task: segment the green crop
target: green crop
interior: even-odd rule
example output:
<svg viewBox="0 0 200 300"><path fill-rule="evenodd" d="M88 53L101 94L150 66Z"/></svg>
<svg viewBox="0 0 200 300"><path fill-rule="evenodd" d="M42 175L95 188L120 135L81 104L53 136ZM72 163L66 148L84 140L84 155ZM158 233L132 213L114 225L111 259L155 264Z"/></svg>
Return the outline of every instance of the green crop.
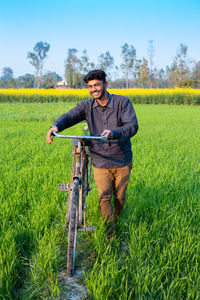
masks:
<svg viewBox="0 0 200 300"><path fill-rule="evenodd" d="M83 261L90 266L85 269L85 284L92 299L200 299L200 207L199 203L200 193L200 154L199 150L200 138L199 134L200 108L196 106L143 105L138 103L135 108L139 123L139 131L132 140L133 158L133 167L125 207L116 228L116 237L112 245L106 238L99 211L97 191L94 182L92 191L88 198L88 210L87 219L89 225L97 225L97 229L93 234L78 233L78 250L77 268L83 268ZM57 187L60 182L69 182L72 146L68 140L55 140L53 145L46 144L45 138L47 129L59 115L69 110L74 104L60 103L1 104L0 117L1 128L0 153L0 299L37 299L58 296L60 288L58 277L59 272L66 269L67 233L64 228L67 201L64 193L59 192ZM73 129L68 128L65 132L82 134L85 124L77 124ZM84 247L87 242L87 249L85 253L81 252ZM86 257L93 256L92 264Z"/></svg>

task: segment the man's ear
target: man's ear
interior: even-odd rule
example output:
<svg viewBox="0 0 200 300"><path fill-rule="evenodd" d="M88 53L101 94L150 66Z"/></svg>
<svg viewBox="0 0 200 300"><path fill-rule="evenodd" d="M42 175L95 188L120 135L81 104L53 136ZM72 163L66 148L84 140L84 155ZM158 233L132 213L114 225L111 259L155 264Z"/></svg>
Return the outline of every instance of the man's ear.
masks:
<svg viewBox="0 0 200 300"><path fill-rule="evenodd" d="M105 85L107 89L108 86L108 82L106 80Z"/></svg>

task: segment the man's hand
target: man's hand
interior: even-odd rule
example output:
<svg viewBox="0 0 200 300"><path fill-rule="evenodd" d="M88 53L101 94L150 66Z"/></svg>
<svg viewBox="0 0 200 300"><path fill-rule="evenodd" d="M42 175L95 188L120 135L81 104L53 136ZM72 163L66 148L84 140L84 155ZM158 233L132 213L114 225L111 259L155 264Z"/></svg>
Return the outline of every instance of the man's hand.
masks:
<svg viewBox="0 0 200 300"><path fill-rule="evenodd" d="M58 132L58 128L56 126L52 126L48 132L47 131L46 141L50 144L54 143L53 142L52 138L51 137L53 131L54 131Z"/></svg>
<svg viewBox="0 0 200 300"><path fill-rule="evenodd" d="M113 135L111 130L106 130L108 129L104 130L101 134L101 136L102 136L106 134L106 138L108 139L112 139Z"/></svg>

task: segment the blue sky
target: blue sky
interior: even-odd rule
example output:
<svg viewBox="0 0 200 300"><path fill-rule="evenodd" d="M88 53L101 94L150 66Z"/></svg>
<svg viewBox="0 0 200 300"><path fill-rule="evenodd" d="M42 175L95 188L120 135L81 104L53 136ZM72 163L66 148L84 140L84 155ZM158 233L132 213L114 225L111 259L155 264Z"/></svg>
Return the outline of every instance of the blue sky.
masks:
<svg viewBox="0 0 200 300"><path fill-rule="evenodd" d="M44 69L47 71L56 71L59 75L63 76L64 72L64 62L66 58L68 48L76 48L81 53L86 48L90 60L96 62L98 56L108 50L115 60L115 64L120 65L121 61L121 46L125 43L131 44L135 47L138 58L147 57L148 40L154 40L155 52L154 63L158 68L170 65L181 42L188 46L188 56L196 60L200 60L200 0L194 0L187 1L173 0L160 1L154 0L124 0L119 2L115 0L103 0L99 1L85 0L62 0L58 1L48 0L0 0L0 74L3 67L12 67L15 77L27 73L34 73L34 69L26 57L28 51L32 51L36 42L41 41L47 42L51 45L48 57L45 62Z"/></svg>

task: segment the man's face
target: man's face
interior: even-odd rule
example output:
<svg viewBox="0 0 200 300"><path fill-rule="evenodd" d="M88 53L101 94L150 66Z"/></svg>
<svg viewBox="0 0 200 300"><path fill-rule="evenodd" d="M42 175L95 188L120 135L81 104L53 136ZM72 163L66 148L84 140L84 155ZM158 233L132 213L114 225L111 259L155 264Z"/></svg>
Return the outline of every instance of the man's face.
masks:
<svg viewBox="0 0 200 300"><path fill-rule="evenodd" d="M95 99L99 99L103 98L106 94L106 89L108 85L108 83L107 82L103 83L104 82L100 80L96 80L97 79L93 80L89 80L87 84L90 95Z"/></svg>

